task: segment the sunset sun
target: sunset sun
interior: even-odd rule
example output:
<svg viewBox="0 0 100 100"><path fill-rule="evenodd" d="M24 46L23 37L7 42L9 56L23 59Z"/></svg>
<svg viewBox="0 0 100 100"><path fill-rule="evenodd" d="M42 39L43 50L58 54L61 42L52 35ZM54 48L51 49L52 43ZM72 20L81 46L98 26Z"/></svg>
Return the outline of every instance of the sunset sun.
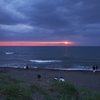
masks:
<svg viewBox="0 0 100 100"><path fill-rule="evenodd" d="M68 44L68 42L65 42L65 44Z"/></svg>

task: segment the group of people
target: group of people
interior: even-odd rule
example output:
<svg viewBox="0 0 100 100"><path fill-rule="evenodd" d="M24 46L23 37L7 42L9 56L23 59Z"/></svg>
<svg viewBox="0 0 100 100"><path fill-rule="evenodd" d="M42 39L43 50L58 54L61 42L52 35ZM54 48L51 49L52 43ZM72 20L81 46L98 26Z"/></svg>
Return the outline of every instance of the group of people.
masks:
<svg viewBox="0 0 100 100"><path fill-rule="evenodd" d="M29 69L28 65L24 65L24 69Z"/></svg>
<svg viewBox="0 0 100 100"><path fill-rule="evenodd" d="M94 64L93 69L93 73L95 73L95 71L98 71L98 66L97 65L95 66Z"/></svg>
<svg viewBox="0 0 100 100"><path fill-rule="evenodd" d="M39 73L37 76L37 81L40 81L41 79L41 75ZM59 81L65 82L64 81L66 80L62 77L60 77ZM56 75L54 78L54 82L56 80L58 80Z"/></svg>
<svg viewBox="0 0 100 100"><path fill-rule="evenodd" d="M60 77L59 81L64 81L66 80L62 77ZM54 80L58 80L56 75L54 78Z"/></svg>

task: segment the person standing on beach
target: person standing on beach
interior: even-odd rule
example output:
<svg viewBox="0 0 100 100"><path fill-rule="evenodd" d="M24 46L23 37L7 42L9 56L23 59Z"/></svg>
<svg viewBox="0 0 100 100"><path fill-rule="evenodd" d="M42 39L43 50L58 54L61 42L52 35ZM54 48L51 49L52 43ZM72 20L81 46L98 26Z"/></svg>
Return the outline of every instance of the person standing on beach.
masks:
<svg viewBox="0 0 100 100"><path fill-rule="evenodd" d="M26 65L24 65L24 69L26 69Z"/></svg>
<svg viewBox="0 0 100 100"><path fill-rule="evenodd" d="M95 66L93 66L93 73L95 73Z"/></svg>
<svg viewBox="0 0 100 100"><path fill-rule="evenodd" d="M98 71L98 65L96 65L96 71Z"/></svg>
<svg viewBox="0 0 100 100"><path fill-rule="evenodd" d="M27 69L29 68L27 64L26 70Z"/></svg>
<svg viewBox="0 0 100 100"><path fill-rule="evenodd" d="M37 80L40 81L41 80L41 76L40 73L37 77Z"/></svg>

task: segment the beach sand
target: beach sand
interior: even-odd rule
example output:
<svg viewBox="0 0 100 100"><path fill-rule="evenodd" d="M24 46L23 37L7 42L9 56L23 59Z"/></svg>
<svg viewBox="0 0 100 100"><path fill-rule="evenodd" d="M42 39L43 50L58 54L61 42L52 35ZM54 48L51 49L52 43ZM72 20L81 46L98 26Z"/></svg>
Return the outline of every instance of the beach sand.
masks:
<svg viewBox="0 0 100 100"><path fill-rule="evenodd" d="M13 77L14 78L22 80L29 84L25 84L28 85L30 85L35 82L37 81L37 75L40 74L41 76L41 82L47 80L49 82L50 82L54 81L54 77L57 76L58 79L62 76L64 79L70 81L74 84L78 86L85 87L83 88L88 88L93 90L100 91L100 73L99 71L95 73L94 73L91 71L75 71L75 70L73 71L69 70L71 71L67 70L69 71L65 70L60 70L44 69L29 69L13 68L8 68L8 67L6 68L0 67L0 75L5 74L7 74Z"/></svg>

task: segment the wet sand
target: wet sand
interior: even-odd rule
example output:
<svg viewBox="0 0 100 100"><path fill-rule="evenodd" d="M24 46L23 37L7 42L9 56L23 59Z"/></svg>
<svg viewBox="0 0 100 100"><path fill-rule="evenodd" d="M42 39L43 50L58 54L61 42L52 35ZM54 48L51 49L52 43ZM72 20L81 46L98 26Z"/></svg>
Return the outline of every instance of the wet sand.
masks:
<svg viewBox="0 0 100 100"><path fill-rule="evenodd" d="M74 71L76 70L72 71L66 70L62 71L64 70L60 70L44 69L29 69L13 68L4 68L0 67L0 75L2 74L6 74L10 75L14 78L22 80L28 83L32 83L36 81L37 81L37 75L40 74L41 76L41 80L49 80L47 81L52 82L54 78L54 76L57 76L58 79L62 76L64 79L70 81L74 84L78 86L79 86L87 88L98 91L100 91L100 71L98 72L93 73L92 71Z"/></svg>

